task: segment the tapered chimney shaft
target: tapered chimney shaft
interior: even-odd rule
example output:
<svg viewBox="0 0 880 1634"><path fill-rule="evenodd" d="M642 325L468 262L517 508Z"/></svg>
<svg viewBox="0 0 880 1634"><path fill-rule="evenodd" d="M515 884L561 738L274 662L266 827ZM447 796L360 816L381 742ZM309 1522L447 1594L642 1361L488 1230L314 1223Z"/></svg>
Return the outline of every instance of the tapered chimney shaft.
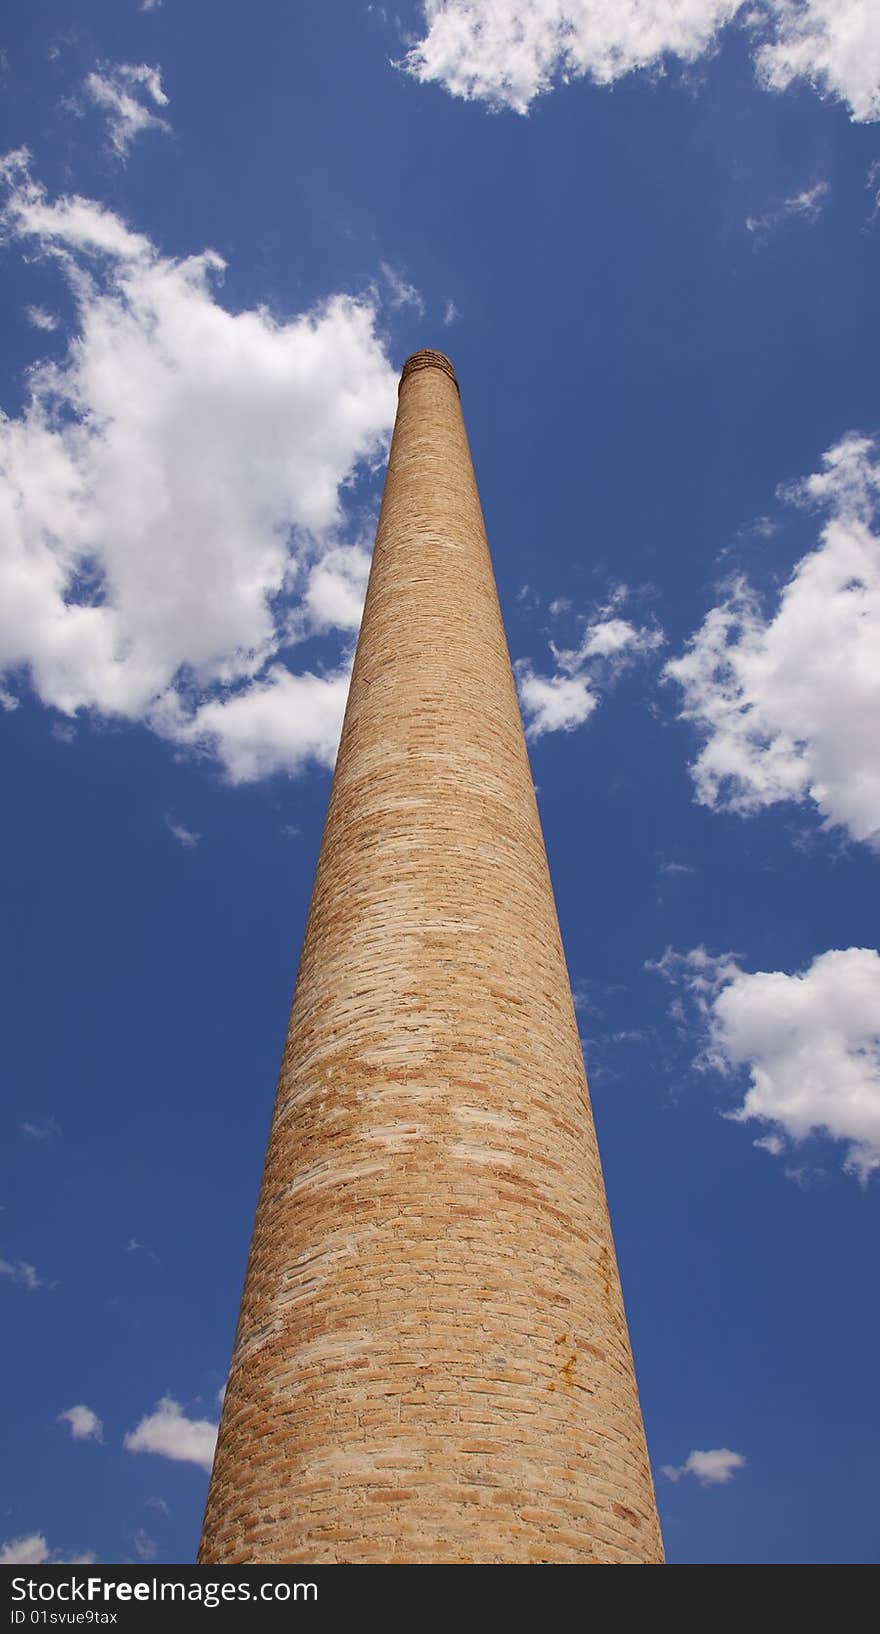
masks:
<svg viewBox="0 0 880 1634"><path fill-rule="evenodd" d="M662 1548L582 1056L524 737L454 371L443 355L425 350L406 362L369 585L284 1055L199 1555L202 1563L659 1563Z"/></svg>

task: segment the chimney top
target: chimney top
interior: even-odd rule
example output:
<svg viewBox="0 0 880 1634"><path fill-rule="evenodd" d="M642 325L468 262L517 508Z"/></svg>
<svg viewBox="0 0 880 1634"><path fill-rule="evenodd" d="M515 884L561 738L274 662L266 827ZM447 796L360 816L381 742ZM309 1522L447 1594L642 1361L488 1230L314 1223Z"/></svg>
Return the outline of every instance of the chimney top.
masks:
<svg viewBox="0 0 880 1634"><path fill-rule="evenodd" d="M439 351L432 349L421 349L412 354L404 363L401 373L399 390L406 378L413 373L426 368L437 368L446 374L452 381L458 392L459 388L454 368L449 358Z"/></svg>

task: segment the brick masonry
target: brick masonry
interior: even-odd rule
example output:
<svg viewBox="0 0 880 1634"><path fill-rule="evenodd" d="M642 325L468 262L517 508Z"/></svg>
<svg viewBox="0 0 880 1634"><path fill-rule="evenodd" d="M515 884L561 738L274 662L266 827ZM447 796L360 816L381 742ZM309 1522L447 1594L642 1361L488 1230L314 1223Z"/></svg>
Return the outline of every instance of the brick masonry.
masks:
<svg viewBox="0 0 880 1634"><path fill-rule="evenodd" d="M524 737L454 372L441 353L421 352L406 363L367 597L287 1038L199 1555L201 1563L660 1563L662 1546L581 1051Z"/></svg>

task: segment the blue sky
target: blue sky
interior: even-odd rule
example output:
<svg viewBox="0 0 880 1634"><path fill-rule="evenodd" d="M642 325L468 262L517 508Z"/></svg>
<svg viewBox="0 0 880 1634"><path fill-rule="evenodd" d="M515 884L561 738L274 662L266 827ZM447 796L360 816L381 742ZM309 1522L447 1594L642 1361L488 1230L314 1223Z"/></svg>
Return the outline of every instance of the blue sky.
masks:
<svg viewBox="0 0 880 1634"><path fill-rule="evenodd" d="M320 836L403 357L423 344L448 350L457 367L527 732L591 1084L668 1556L677 1563L876 1562L876 1243L880 1155L880 769L880 410L876 386L880 203L880 21L872 0L654 1L434 0L391 7L350 0L306 8L269 0L80 0L8 0L3 28L0 610L4 1142L0 1258L7 1456L0 1502L0 1560L193 1559L285 1026Z"/></svg>

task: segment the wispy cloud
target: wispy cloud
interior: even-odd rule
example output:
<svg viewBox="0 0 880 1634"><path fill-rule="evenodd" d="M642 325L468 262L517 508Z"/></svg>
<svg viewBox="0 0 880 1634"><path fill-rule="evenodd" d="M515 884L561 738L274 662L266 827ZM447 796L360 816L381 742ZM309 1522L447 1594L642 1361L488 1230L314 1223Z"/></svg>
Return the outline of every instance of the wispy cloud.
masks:
<svg viewBox="0 0 880 1634"><path fill-rule="evenodd" d="M578 621L580 628L577 646L562 649L552 640L549 645L555 665L549 674L540 674L529 659L517 659L514 668L528 738L533 740L553 731L570 732L585 722L598 706L601 696L627 668L662 645L664 637L657 627L638 626L619 614L629 594L625 586L617 587L608 602L591 615ZM553 604L559 611L568 604L559 599Z"/></svg>
<svg viewBox="0 0 880 1634"><path fill-rule="evenodd" d="M0 1276L5 1276L30 1292L46 1285L32 1264L23 1260L8 1261L0 1258Z"/></svg>
<svg viewBox="0 0 880 1634"><path fill-rule="evenodd" d="M111 148L119 158L125 159L135 138L149 130L170 132L170 123L156 111L167 106L169 99L162 87L160 69L143 64L114 64L102 61L85 79L83 88L90 101L106 115Z"/></svg>
<svg viewBox="0 0 880 1634"><path fill-rule="evenodd" d="M870 222L874 222L880 212L880 158L870 164L866 178L866 185L872 195L873 207Z"/></svg>
<svg viewBox="0 0 880 1634"><path fill-rule="evenodd" d="M425 310L425 301L418 289L399 271L383 260L380 264L381 271L389 289L389 299L392 306L396 308L411 306L423 317Z"/></svg>
<svg viewBox="0 0 880 1634"><path fill-rule="evenodd" d="M52 1116L39 1122L22 1121L19 1126L21 1133L30 1138L39 1141L45 1141L61 1137L63 1132L61 1126Z"/></svg>
<svg viewBox="0 0 880 1634"><path fill-rule="evenodd" d="M785 220L798 218L812 224L818 220L830 191L827 181L822 180L809 187L783 200L781 204L758 216L747 216L745 224L748 231L754 234L766 234Z"/></svg>
<svg viewBox="0 0 880 1634"><path fill-rule="evenodd" d="M125 1246L125 1250L126 1254L142 1254L149 1260L159 1263L159 1257L153 1249L139 1241L139 1240L131 1236L128 1240Z"/></svg>
<svg viewBox="0 0 880 1634"><path fill-rule="evenodd" d="M154 1560L158 1552L158 1546L156 1542L143 1528L138 1528L133 1536L133 1545L138 1558L144 1562Z"/></svg>
<svg viewBox="0 0 880 1634"><path fill-rule="evenodd" d="M193 848L198 844L202 837L199 833L189 829L181 823L175 821L170 815L166 813L165 822L170 832L180 845L186 848Z"/></svg>
<svg viewBox="0 0 880 1634"><path fill-rule="evenodd" d="M24 309L27 318L31 325L41 331L50 332L57 329L59 321L56 315L39 305L27 305Z"/></svg>

